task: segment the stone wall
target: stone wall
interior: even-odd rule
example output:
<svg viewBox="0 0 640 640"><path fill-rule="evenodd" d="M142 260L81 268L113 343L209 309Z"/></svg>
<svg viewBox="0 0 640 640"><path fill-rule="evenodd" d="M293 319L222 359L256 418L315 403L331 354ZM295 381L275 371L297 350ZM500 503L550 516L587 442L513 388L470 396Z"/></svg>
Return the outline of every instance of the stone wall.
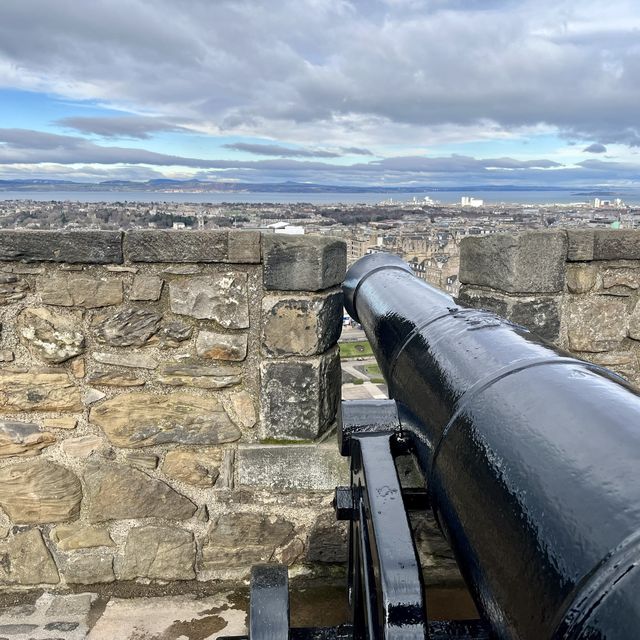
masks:
<svg viewBox="0 0 640 640"><path fill-rule="evenodd" d="M463 305L488 309L521 324L579 357L614 370L635 384L640 384L640 368L638 358L640 351L640 231L585 229L498 235L464 239L461 246L460 280L462 284L458 300Z"/></svg>
<svg viewBox="0 0 640 640"><path fill-rule="evenodd" d="M334 486L348 481L347 460L340 457L334 440L321 442L336 421L340 395L340 366L337 346L342 316L341 282L345 271L345 244L329 238L293 237L226 231L173 232L169 231L89 232L0 231L0 589L53 588L118 581L182 581L245 577L251 564L272 559L292 565L294 575L345 561L345 530L334 523L331 502Z"/></svg>

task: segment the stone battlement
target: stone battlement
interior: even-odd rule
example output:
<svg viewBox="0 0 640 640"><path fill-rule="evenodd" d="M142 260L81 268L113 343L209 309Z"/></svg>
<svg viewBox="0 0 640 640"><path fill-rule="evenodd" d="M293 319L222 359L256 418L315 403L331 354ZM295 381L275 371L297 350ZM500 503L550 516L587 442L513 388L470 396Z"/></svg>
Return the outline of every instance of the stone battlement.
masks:
<svg viewBox="0 0 640 640"><path fill-rule="evenodd" d="M640 384L640 231L626 230L574 229L553 231L534 231L517 234L502 234L464 239L461 244L460 288L459 301L463 305L488 309L523 325L581 358L602 365L619 373L635 384Z"/></svg>
<svg viewBox="0 0 640 640"><path fill-rule="evenodd" d="M128 580L201 580L244 577L253 563L273 559L309 570L345 560L344 530L335 523L330 504L334 487L348 479L348 467L334 443L318 443L335 423L339 405L341 377L337 345L342 319L342 282L346 260L345 243L330 238L265 235L251 231L183 231L136 231L0 231L0 589L50 588Z"/></svg>

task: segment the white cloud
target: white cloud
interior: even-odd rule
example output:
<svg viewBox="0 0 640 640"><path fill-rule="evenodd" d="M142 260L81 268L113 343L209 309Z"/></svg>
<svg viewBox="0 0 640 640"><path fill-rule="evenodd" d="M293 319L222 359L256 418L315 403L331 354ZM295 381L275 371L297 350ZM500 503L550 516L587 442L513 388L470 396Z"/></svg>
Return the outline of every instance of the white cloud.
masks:
<svg viewBox="0 0 640 640"><path fill-rule="evenodd" d="M102 0L92 4L92 11L82 11L73 0L39 0L34 21L34 1L4 0L0 5L0 85L50 91L73 98L92 98L124 108L174 119L194 119L206 127L232 132L250 130L267 137L291 125L290 141L316 142L329 131L338 132L348 120L347 145L369 144L371 121L381 124L380 138L388 139L394 128L405 126L413 134L440 128L476 128L489 121L495 131L509 131L542 123L605 143L616 137L637 144L636 109L640 95L640 50L636 43L640 12L635 2L615 0L604 5L594 0L505 0L453 2L406 0L360 2L305 0L233 0L174 2L170 0Z"/></svg>

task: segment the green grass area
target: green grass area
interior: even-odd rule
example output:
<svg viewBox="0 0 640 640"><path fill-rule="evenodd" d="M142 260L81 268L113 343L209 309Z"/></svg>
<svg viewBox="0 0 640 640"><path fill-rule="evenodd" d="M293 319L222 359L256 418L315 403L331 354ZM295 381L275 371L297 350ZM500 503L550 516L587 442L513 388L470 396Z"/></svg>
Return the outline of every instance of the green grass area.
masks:
<svg viewBox="0 0 640 640"><path fill-rule="evenodd" d="M373 364L368 364L362 367L364 371L369 377L374 378L372 377L382 378L382 375L378 365L375 363L371 363Z"/></svg>
<svg viewBox="0 0 640 640"><path fill-rule="evenodd" d="M361 357L371 357L373 354L370 344L366 341L359 341L357 342L347 342L339 343L340 354L341 358L345 359Z"/></svg>
<svg viewBox="0 0 640 640"><path fill-rule="evenodd" d="M363 367L362 368L366 374L370 377L370 381L375 384L383 383L385 382L381 372L377 364L373 362L372 364L368 364Z"/></svg>

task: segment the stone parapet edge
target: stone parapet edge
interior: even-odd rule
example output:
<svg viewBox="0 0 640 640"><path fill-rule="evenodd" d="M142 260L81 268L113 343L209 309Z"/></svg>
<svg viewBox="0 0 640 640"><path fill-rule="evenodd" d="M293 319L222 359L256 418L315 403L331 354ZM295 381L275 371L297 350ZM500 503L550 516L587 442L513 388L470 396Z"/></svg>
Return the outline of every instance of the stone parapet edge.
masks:
<svg viewBox="0 0 640 640"><path fill-rule="evenodd" d="M79 264L121 264L125 262L140 263L214 263L257 264L269 262L270 251L263 251L263 244L280 246L287 260L287 276L296 273L296 265L307 265L313 280L310 287L301 286L309 283L285 283L271 282L265 277L266 289L292 291L301 290L318 291L338 285L346 263L346 245L340 239L324 236L295 236L264 234L257 230L192 230L186 231L151 229L138 229L122 231L78 229L70 230L42 230L0 229L0 262L45 262Z"/></svg>

